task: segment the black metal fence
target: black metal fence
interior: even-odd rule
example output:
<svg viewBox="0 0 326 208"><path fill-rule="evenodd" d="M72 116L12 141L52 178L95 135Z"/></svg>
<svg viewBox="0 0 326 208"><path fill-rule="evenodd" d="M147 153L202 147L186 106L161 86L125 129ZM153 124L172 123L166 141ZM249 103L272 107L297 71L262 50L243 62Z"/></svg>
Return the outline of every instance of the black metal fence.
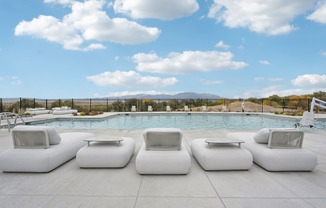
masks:
<svg viewBox="0 0 326 208"><path fill-rule="evenodd" d="M137 111L148 111L148 106L152 107L153 111L166 111L166 106L170 106L172 111L184 111L184 106L188 106L190 111L202 111L204 105L206 111L221 111L238 112L243 110L247 112L261 112L284 113L302 112L310 108L311 99L257 99L253 98L242 100L244 99L227 99L223 98L214 100L210 99L174 99L170 100L158 99L115 99L99 98L77 99L49 99L27 98L0 98L0 112L24 113L27 108L41 108L50 109L57 107L67 106L76 109L80 112L90 112L94 111L107 112L130 112L132 105L136 107ZM244 107L242 104L244 101ZM321 111L318 108L317 111Z"/></svg>

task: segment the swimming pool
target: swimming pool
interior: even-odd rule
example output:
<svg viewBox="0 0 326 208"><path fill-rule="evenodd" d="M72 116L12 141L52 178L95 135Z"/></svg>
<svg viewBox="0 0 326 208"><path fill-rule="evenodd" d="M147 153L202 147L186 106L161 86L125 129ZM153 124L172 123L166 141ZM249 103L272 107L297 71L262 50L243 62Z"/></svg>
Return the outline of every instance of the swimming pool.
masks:
<svg viewBox="0 0 326 208"><path fill-rule="evenodd" d="M254 130L267 127L272 128L294 127L292 126L299 121L295 118L288 118L258 114L233 114L227 113L223 114L221 113L217 114L201 113L185 113L143 114L123 114L106 117L101 119L97 118L88 119L84 118L74 118L70 119L56 118L58 119L42 122L37 122L29 123L29 125L42 125L51 126L57 128L91 129L140 129L162 127L170 127L193 130L198 129L212 129L216 130L221 129L228 129L241 130L243 129ZM316 129L326 129L326 120L317 122Z"/></svg>

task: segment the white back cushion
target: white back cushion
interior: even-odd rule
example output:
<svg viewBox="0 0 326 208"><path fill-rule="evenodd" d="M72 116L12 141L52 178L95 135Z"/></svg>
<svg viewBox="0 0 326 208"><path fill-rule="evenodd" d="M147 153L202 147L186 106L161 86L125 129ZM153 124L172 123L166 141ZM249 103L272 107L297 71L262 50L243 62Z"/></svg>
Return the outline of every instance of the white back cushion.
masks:
<svg viewBox="0 0 326 208"><path fill-rule="evenodd" d="M30 130L28 129L35 130L45 130L47 132L49 140L49 144L51 145L55 145L60 143L61 142L61 138L59 134L57 132L53 127L43 126L32 126L26 125L28 126L21 125L19 126L14 127L14 129L21 130Z"/></svg>

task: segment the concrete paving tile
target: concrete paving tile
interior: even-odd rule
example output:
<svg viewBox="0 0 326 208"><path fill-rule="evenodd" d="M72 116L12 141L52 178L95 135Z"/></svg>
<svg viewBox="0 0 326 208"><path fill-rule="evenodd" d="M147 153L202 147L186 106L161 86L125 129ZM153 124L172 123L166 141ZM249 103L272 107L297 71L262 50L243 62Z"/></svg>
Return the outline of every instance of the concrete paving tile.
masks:
<svg viewBox="0 0 326 208"><path fill-rule="evenodd" d="M222 200L227 208L279 208L314 208L310 204L301 199L277 199L257 198L222 198Z"/></svg>
<svg viewBox="0 0 326 208"><path fill-rule="evenodd" d="M39 208L46 207L45 205L54 197L52 196L28 196L4 195L0 195L0 207L3 208L22 208L20 207L29 208Z"/></svg>
<svg viewBox="0 0 326 208"><path fill-rule="evenodd" d="M298 197L283 186L267 175L266 175L264 170L254 164L249 171L212 171L206 172L209 178L215 188L217 192L220 197L258 197L277 198L275 197L283 198L287 198Z"/></svg>
<svg viewBox="0 0 326 208"><path fill-rule="evenodd" d="M267 173L272 177L279 183L286 188L300 197L305 198L326 198L326 174L320 171L316 170L315 170L311 172L279 172L271 173L273 172Z"/></svg>
<svg viewBox="0 0 326 208"><path fill-rule="evenodd" d="M138 191L141 183L141 176L136 172L134 163L129 163L125 168L117 169L81 169L82 175L72 182L59 193L59 195L78 195L101 196L137 196Z"/></svg>
<svg viewBox="0 0 326 208"><path fill-rule="evenodd" d="M315 208L325 208L326 202L326 198L322 199L304 199L309 203Z"/></svg>
<svg viewBox="0 0 326 208"><path fill-rule="evenodd" d="M206 175L198 165L199 164L192 164L192 166L189 175L144 175L143 179L138 196L166 197L217 197L216 193L209 181Z"/></svg>
<svg viewBox="0 0 326 208"><path fill-rule="evenodd" d="M92 207L97 208L133 208L136 200L136 197L105 197L83 196L57 196L52 200L44 207L49 208L88 208Z"/></svg>
<svg viewBox="0 0 326 208"><path fill-rule="evenodd" d="M318 164L326 164L326 148L324 147L321 148L321 147L317 148L309 148L309 150L310 150L317 155L318 160Z"/></svg>
<svg viewBox="0 0 326 208"><path fill-rule="evenodd" d="M0 183L0 194L17 194L38 195L48 195L55 194L59 192L75 179L78 175L77 170L73 162L70 161L49 173L17 173L13 175L13 177L8 178ZM4 175L10 174L14 173L4 173Z"/></svg>
<svg viewBox="0 0 326 208"><path fill-rule="evenodd" d="M177 198L171 197L167 198L147 197L139 197L136 204L135 208L168 208L166 207L173 208L205 208L224 208L224 206L220 199L216 197L214 198Z"/></svg>

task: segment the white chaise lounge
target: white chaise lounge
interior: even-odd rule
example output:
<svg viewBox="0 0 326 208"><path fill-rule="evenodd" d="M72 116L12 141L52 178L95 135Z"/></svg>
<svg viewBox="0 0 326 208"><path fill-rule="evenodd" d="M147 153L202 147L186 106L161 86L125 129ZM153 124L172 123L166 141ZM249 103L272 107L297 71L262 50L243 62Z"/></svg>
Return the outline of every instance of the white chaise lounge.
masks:
<svg viewBox="0 0 326 208"><path fill-rule="evenodd" d="M190 170L191 163L191 159L189 154L185 147L182 143L182 133L180 129L174 128L150 128L143 131L144 142L136 158L136 169L139 174L188 174Z"/></svg>
<svg viewBox="0 0 326 208"><path fill-rule="evenodd" d="M61 106L63 107L58 107L52 108L52 111L53 115L58 115L67 114L78 113L78 110L74 109L70 109L72 108L67 106Z"/></svg>
<svg viewBox="0 0 326 208"><path fill-rule="evenodd" d="M226 136L232 138L240 138L245 139L246 143L242 146L250 151L253 156L254 163L260 166L269 171L312 171L317 165L317 157L312 151L302 148L304 133L303 131L296 129L268 129L266 128L261 130L255 134L235 133L231 133ZM243 138L247 136L247 138Z"/></svg>
<svg viewBox="0 0 326 208"><path fill-rule="evenodd" d="M12 129L13 148L5 151L0 154L0 170L4 172L49 172L62 164L75 157L78 150L85 145L84 139L85 139L94 135L89 133L71 132L58 134L54 128L43 126L17 126Z"/></svg>

